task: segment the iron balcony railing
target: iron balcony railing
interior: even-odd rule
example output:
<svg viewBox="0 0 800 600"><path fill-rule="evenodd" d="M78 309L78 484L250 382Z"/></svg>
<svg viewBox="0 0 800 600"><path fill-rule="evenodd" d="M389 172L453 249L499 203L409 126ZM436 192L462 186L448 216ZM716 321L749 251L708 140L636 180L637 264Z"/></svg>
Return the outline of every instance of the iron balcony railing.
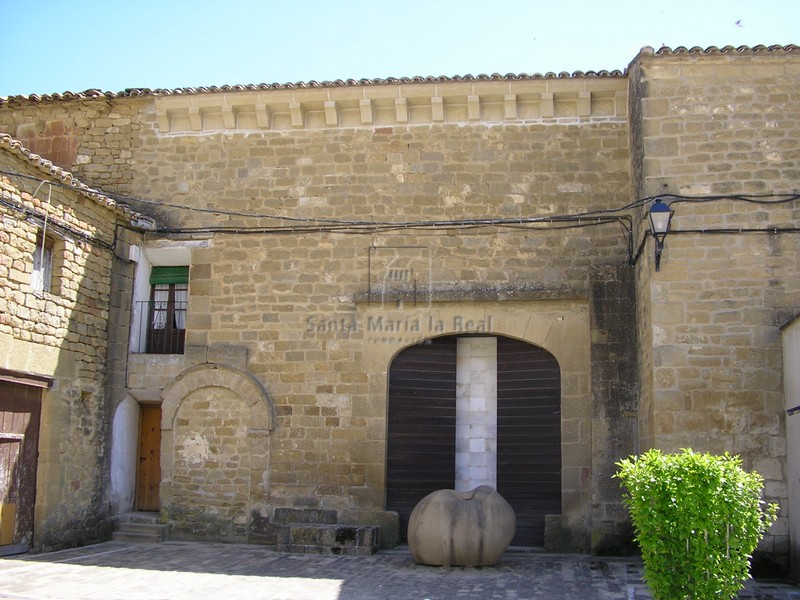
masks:
<svg viewBox="0 0 800 600"><path fill-rule="evenodd" d="M144 301L134 303L133 314L131 352L142 354L183 354L185 343L185 330L188 302L170 301Z"/></svg>

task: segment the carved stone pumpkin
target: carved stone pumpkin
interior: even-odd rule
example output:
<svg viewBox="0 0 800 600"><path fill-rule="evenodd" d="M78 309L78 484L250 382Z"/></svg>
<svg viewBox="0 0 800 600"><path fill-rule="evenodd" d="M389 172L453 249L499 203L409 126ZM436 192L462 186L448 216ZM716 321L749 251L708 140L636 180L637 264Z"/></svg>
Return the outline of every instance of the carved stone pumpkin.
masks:
<svg viewBox="0 0 800 600"><path fill-rule="evenodd" d="M454 490L438 490L423 498L412 511L408 527L408 544L415 561L422 564L449 566L490 566L496 564L513 539L516 528L516 516L511 506L493 487L483 485L468 492L458 492Z"/></svg>

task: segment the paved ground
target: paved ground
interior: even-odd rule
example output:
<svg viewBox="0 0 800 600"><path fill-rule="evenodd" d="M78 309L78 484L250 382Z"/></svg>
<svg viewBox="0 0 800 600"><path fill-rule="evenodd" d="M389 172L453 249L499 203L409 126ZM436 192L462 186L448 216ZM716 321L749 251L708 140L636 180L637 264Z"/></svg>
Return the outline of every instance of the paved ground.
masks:
<svg viewBox="0 0 800 600"><path fill-rule="evenodd" d="M260 599L285 600L450 600L454 599L643 600L651 598L641 581L642 565L634 560L567 555L509 553L493 568L439 568L416 565L407 550L398 550L367 557L336 557L282 554L264 546L169 542L151 546L110 542L89 547L38 555L27 555L0 559L0 598L36 600L153 600ZM800 588L784 583L751 581L739 597L754 600L800 600Z"/></svg>

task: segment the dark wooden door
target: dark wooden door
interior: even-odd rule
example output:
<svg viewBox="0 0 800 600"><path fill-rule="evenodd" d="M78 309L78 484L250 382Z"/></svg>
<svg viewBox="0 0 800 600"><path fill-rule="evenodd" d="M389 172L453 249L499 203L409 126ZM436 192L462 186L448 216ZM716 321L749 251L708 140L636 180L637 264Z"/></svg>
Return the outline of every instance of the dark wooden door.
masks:
<svg viewBox="0 0 800 600"><path fill-rule="evenodd" d="M41 388L0 380L0 546L19 545L24 549L31 544L33 533L37 467L38 461L38 443L40 419Z"/></svg>
<svg viewBox="0 0 800 600"><path fill-rule="evenodd" d="M543 547L545 514L561 514L561 409L560 370L556 359L546 350L519 340L499 336L497 342L498 430L497 451L497 490L514 509L517 517L517 532L512 545Z"/></svg>
<svg viewBox="0 0 800 600"><path fill-rule="evenodd" d="M160 507L160 500L159 496L161 472L160 466L161 420L161 408L157 406L149 406L141 405L138 461L136 487L135 509L142 511L158 511Z"/></svg>
<svg viewBox="0 0 800 600"><path fill-rule="evenodd" d="M456 336L432 339L404 350L396 356L390 367L389 380L387 465L387 510L399 512L401 540L406 541L408 519L415 505L428 494L439 489L453 489L455 481L456 370Z"/></svg>
<svg viewBox="0 0 800 600"><path fill-rule="evenodd" d="M517 532L512 545L540 547L544 545L544 521L547 514L561 514L561 403L560 370L556 359L546 350L519 340L497 337L497 490L514 508L517 518ZM436 338L402 351L391 364L389 376L388 442L387 451L387 508L400 514L401 540L406 541L408 517L416 504L427 494L438 489L453 489L455 476L456 374L457 336Z"/></svg>

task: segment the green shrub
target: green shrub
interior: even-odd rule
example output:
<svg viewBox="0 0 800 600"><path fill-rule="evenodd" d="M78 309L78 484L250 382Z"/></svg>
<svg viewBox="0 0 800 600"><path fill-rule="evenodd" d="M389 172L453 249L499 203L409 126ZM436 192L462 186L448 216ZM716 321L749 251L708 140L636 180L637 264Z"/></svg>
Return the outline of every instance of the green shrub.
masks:
<svg viewBox="0 0 800 600"><path fill-rule="evenodd" d="M767 505L761 500L763 480L759 473L748 473L741 468L741 460L728 454L721 456L697 453L686 449L677 454L663 454L657 450L651 450L638 457L631 457L617 463L619 470L615 476L621 480L627 490L623 498L629 509L644 563L645 580L656 600L683 600L732 599L749 577L749 560L759 541L775 521L778 506L774 504Z"/></svg>

